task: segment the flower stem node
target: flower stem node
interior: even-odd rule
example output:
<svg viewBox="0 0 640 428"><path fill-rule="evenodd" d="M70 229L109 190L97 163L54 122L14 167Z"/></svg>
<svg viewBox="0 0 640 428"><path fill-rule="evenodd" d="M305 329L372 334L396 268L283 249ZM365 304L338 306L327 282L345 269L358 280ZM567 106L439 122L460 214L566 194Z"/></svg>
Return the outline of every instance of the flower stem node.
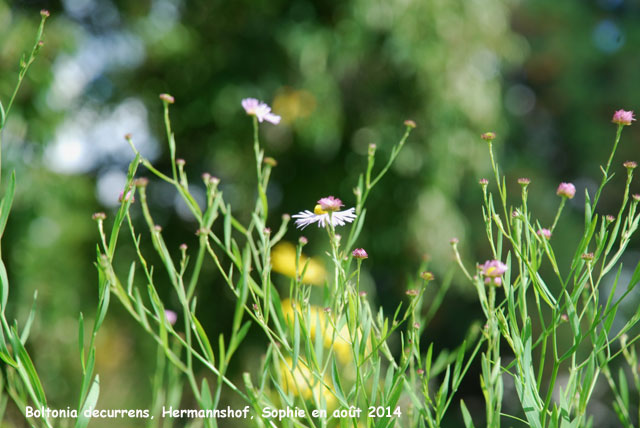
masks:
<svg viewBox="0 0 640 428"><path fill-rule="evenodd" d="M209 229L205 228L199 228L196 232L196 234L197 236L208 235L210 231Z"/></svg>
<svg viewBox="0 0 640 428"><path fill-rule="evenodd" d="M368 255L366 251L362 248L358 248L353 250L352 255L355 258L360 260L367 259L368 257Z"/></svg>
<svg viewBox="0 0 640 428"><path fill-rule="evenodd" d="M493 132L486 132L482 134L481 133L481 138L484 140L489 142L494 140L496 138L496 134Z"/></svg>
<svg viewBox="0 0 640 428"><path fill-rule="evenodd" d="M572 199L575 195L576 190L575 186L571 183L561 182L557 189L557 190L556 194L564 198Z"/></svg>
<svg viewBox="0 0 640 428"><path fill-rule="evenodd" d="M163 93L159 95L159 98L163 101L168 104L174 104L175 102L175 98L169 94L165 93Z"/></svg>
<svg viewBox="0 0 640 428"><path fill-rule="evenodd" d="M612 120L612 122L622 126L627 126L631 125L631 122L636 120L634 117L634 111L626 111L621 109L616 111L615 110Z"/></svg>

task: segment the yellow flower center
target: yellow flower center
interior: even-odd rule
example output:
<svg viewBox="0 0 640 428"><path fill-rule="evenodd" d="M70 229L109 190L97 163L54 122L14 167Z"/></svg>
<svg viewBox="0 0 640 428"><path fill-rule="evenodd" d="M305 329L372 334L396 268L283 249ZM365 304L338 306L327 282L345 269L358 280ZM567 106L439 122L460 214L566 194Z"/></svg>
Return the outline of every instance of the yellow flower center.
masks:
<svg viewBox="0 0 640 428"><path fill-rule="evenodd" d="M486 275L489 276L497 276L497 269L494 267L489 267L486 271Z"/></svg>
<svg viewBox="0 0 640 428"><path fill-rule="evenodd" d="M328 211L323 210L320 204L316 204L314 208L314 212L316 215L327 214L328 214Z"/></svg>

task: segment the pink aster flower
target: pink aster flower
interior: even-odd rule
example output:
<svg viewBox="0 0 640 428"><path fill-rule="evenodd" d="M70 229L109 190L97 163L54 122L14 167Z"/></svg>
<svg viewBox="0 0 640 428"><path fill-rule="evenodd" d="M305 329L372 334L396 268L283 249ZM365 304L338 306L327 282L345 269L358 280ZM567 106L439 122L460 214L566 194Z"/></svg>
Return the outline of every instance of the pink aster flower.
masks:
<svg viewBox="0 0 640 428"><path fill-rule="evenodd" d="M334 226L343 226L354 221L356 217L355 208L350 208L343 211L336 211L344 204L338 199L331 196L320 199L315 207L313 212L306 210L292 216L295 220L296 227L302 229L311 224L318 223L318 227L324 227L330 223Z"/></svg>
<svg viewBox="0 0 640 428"><path fill-rule="evenodd" d="M549 229L545 228L542 228L537 231L538 236L543 237L547 239L550 239L551 235L551 231Z"/></svg>
<svg viewBox="0 0 640 428"><path fill-rule="evenodd" d="M263 122L265 120L273 124L277 124L281 121L281 117L271 112L271 108L265 103L254 98L244 98L241 103L247 114L251 116L256 116L259 122Z"/></svg>
<svg viewBox="0 0 640 428"><path fill-rule="evenodd" d="M491 260L486 262L482 265L480 267L482 274L485 278L485 284L493 284L497 286L501 285L502 281L501 276L505 273L507 269L507 265L498 260Z"/></svg>
<svg viewBox="0 0 640 428"><path fill-rule="evenodd" d="M572 199L575 195L576 190L574 185L571 183L567 183L563 182L558 186L556 194L565 198Z"/></svg>
<svg viewBox="0 0 640 428"><path fill-rule="evenodd" d="M632 111L626 111L621 109L616 111L615 112L613 116L612 121L614 123L615 123L619 125L631 125L631 122L636 120L634 117L634 112Z"/></svg>
<svg viewBox="0 0 640 428"><path fill-rule="evenodd" d="M352 256L357 259L367 259L368 257L368 255L366 251L362 248L356 248L358 249L354 249L352 253Z"/></svg>

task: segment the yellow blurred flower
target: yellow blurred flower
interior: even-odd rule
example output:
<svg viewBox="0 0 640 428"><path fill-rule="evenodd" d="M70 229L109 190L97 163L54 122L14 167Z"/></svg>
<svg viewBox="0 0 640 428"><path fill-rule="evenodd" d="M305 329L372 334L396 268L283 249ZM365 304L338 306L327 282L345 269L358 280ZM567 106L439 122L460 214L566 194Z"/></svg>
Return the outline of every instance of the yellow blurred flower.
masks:
<svg viewBox="0 0 640 428"><path fill-rule="evenodd" d="M303 360L298 361L296 368L292 371L291 367L293 363L290 358L286 358L286 362L280 364L281 373L283 380L283 390L288 393L292 393L306 400L314 399L315 403L322 403L323 398L327 408L334 408L336 399L330 388L331 382L328 376L324 376L324 383L320 381L304 363Z"/></svg>
<svg viewBox="0 0 640 428"><path fill-rule="evenodd" d="M306 90L298 90L288 87L284 87L278 91L273 102L273 107L275 111L278 111L285 123L291 123L300 118L305 118L310 116L316 108L316 100L313 94Z"/></svg>
<svg viewBox="0 0 640 428"><path fill-rule="evenodd" d="M335 330L329 319L323 309L312 305L309 309L310 316L308 322L308 330L311 340L315 340L316 334L322 334L323 344L325 348L332 348L339 362L343 364L346 364L352 361L352 346L349 340L349 331L345 324L339 331L334 334ZM286 299L282 301L282 309L285 320L291 325L294 321L294 310L290 299ZM303 316L299 308L296 308L299 319Z"/></svg>
<svg viewBox="0 0 640 428"><path fill-rule="evenodd" d="M277 244L272 250L271 255L272 267L273 271L283 274L292 278L297 276L295 261L296 259L296 248L292 243L283 241ZM326 274L325 268L321 262L314 258L309 258L302 254L299 261L299 270L301 274L308 259L308 262L304 276L302 280L303 283L315 285L323 285L325 280Z"/></svg>

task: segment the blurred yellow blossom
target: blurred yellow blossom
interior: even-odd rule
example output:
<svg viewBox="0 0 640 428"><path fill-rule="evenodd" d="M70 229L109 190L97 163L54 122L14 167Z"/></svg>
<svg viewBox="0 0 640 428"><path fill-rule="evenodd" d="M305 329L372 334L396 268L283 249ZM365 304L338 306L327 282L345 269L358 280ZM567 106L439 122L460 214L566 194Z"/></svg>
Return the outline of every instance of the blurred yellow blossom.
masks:
<svg viewBox="0 0 640 428"><path fill-rule="evenodd" d="M296 257L296 247L290 242L283 241L278 244L272 249L271 258L273 271L280 273L293 278L296 278L296 267L295 263ZM305 265L308 261L304 277L302 279L303 283L315 285L323 285L326 277L326 272L323 263L314 257L310 259L302 253L299 262L299 269L301 273Z"/></svg>
<svg viewBox="0 0 640 428"><path fill-rule="evenodd" d="M319 307L311 305L309 308L309 317L307 325L309 335L311 340L315 340L316 334L320 331L325 348L332 348L339 362L345 364L352 362L352 347L347 326L345 324L339 331L334 334L335 330L324 310ZM294 321L294 309L290 299L286 299L282 301L282 309L285 320L291 325ZM299 318L303 316L300 308L296 308Z"/></svg>
<svg viewBox="0 0 640 428"><path fill-rule="evenodd" d="M283 380L283 388L285 392L295 394L306 400L314 399L315 403L322 403L323 398L327 408L334 408L336 399L330 387L332 381L325 375L322 383L305 364L303 360L299 360L295 369L291 370L293 363L290 358L285 358L286 362L281 362L280 367Z"/></svg>
<svg viewBox="0 0 640 428"><path fill-rule="evenodd" d="M298 90L288 87L284 87L277 93L273 103L274 109L280 113L284 122L287 123L293 123L296 119L309 117L316 108L316 100L313 94L306 90Z"/></svg>

